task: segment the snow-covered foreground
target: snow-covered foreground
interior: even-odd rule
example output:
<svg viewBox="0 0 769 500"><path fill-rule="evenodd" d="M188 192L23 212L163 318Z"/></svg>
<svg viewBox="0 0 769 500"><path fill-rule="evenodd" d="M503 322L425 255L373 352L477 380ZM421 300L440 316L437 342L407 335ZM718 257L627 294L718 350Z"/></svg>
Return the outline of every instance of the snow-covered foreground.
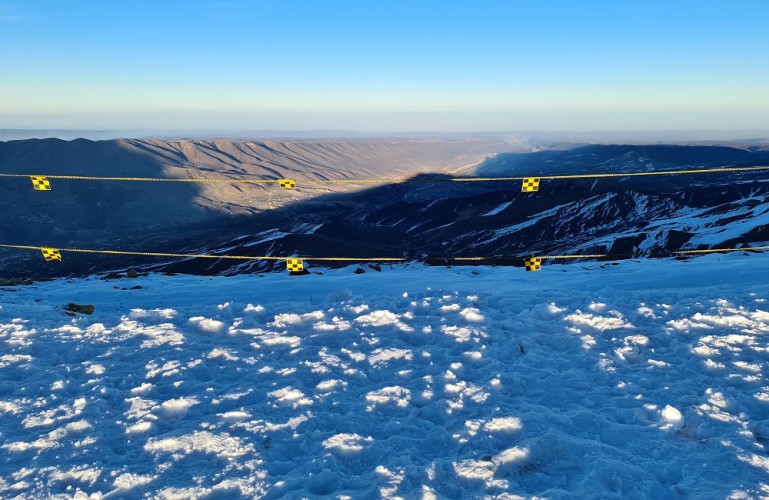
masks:
<svg viewBox="0 0 769 500"><path fill-rule="evenodd" d="M549 265L537 274L511 268L434 268L415 265L356 275L351 268L298 277L277 275L224 278L154 276L132 280L62 280L0 290L0 496L34 497L252 497L313 496L458 498L520 496L740 497L769 495L769 456L763 444L769 439L769 255L706 256L695 260ZM95 315L72 318L61 311L68 302L96 305Z"/></svg>

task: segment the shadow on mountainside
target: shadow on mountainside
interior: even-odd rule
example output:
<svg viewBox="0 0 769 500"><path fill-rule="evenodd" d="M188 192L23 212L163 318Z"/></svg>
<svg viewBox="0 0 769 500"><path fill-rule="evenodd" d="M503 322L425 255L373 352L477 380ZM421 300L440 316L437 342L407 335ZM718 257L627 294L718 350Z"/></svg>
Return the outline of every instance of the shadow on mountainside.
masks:
<svg viewBox="0 0 769 500"><path fill-rule="evenodd" d="M0 243L54 247L180 253L368 258L373 257L401 257L417 260L430 257L517 256L548 252L600 253L608 250L632 253L651 235L643 233L650 222L676 216L686 210L730 205L733 201L766 194L767 187L735 183L735 179L756 180L760 174L709 174L707 184L683 189L691 179L615 179L544 182L538 193L521 194L519 182L454 182L446 175L426 174L413 177L414 183L382 184L352 192L307 193L299 175L297 190L286 190L272 184L255 191L250 208L241 202L236 213L228 204L207 196L204 184L188 183L55 181L51 192L33 192L29 179L5 179L0 186L6 216L0 222ZM187 159L177 151L144 153L123 141L66 141L45 140L32 153L15 151L8 143L0 143L0 172L74 174L86 171L92 175L166 177L168 163L183 165ZM62 262L46 262L34 251L0 249L0 277L23 276L50 277L87 274L132 267L162 271L204 274L260 272L286 268L283 262L143 257L65 253ZM671 250L683 247L694 234L665 227L653 235L658 249ZM747 243L769 238L769 231L765 225L729 241ZM267 211L264 202L291 195L289 204ZM495 172L504 175L527 175L530 171L513 167ZM580 168L595 159L589 155ZM242 190L235 183L226 189Z"/></svg>

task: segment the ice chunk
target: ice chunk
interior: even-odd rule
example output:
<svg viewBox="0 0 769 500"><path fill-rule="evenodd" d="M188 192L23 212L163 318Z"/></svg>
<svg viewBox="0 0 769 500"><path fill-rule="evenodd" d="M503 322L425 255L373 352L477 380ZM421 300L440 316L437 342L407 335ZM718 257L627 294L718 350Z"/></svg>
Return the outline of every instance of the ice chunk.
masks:
<svg viewBox="0 0 769 500"><path fill-rule="evenodd" d="M664 428L670 429L670 428L678 430L684 427L684 418L680 411L674 407L670 405L666 405L664 409L661 412L661 416L665 423Z"/></svg>

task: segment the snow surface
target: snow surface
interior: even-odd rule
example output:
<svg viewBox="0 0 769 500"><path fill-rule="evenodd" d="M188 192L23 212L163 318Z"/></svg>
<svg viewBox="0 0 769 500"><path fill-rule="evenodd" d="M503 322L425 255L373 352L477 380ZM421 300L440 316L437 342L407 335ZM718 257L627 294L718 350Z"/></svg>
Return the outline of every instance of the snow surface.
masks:
<svg viewBox="0 0 769 500"><path fill-rule="evenodd" d="M295 277L282 275L225 277L155 276L122 281L64 280L0 290L0 497L107 497L216 498L301 496L441 498L540 496L744 498L769 495L769 380L769 255L711 255L689 261L655 260L544 266L540 273L525 273L520 268L402 266L356 275L351 268ZM66 317L61 308L69 302L95 304L94 316Z"/></svg>
<svg viewBox="0 0 769 500"><path fill-rule="evenodd" d="M483 214L482 215L483 217L497 215L509 207L512 203L512 201L508 201L510 202L505 202L501 204L494 209Z"/></svg>

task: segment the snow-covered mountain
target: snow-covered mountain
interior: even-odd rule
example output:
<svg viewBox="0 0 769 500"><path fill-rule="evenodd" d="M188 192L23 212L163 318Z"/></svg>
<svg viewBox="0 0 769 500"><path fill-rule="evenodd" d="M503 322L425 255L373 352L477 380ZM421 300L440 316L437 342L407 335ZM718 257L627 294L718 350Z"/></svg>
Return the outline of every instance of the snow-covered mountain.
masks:
<svg viewBox="0 0 769 500"><path fill-rule="evenodd" d="M380 186L355 195L327 200L326 206L295 206L284 214L271 214L275 228L228 241L218 248L222 253L261 249L266 255L288 255L293 253L321 256L402 256L412 259L479 256L494 257L523 256L533 252L542 254L601 253L637 254L725 246L757 245L769 242L769 183L765 172L648 178L544 181L538 193L522 194L518 182L463 183L422 183ZM665 169L686 166L761 165L763 157L738 149L728 158L729 148L713 148L721 161L705 165L694 160L707 159L707 148L691 148L693 161L685 161L688 147L661 147L663 153L674 151L681 164L663 163ZM505 169L500 168L497 157L480 166L479 175L515 176L565 172L544 162ZM595 163L593 152L577 167L574 153L569 151L571 172L616 172L607 157ZM258 263L232 264L223 261L207 268L207 272L263 270L272 264ZM627 159L633 147L594 146L590 150ZM649 160L645 159L627 171L642 171ZM539 154L520 155L525 158L544 156ZM280 225L282 217L294 219ZM550 152L546 157L558 156L560 152ZM173 267L181 271L186 264Z"/></svg>
<svg viewBox="0 0 769 500"><path fill-rule="evenodd" d="M532 153L513 152L500 154L482 166L480 173L486 175L494 175L514 169L528 174L553 175L566 172L574 174L579 173L590 173L600 170L615 172L629 172L671 169L686 165L705 167L748 164L756 162L765 162L769 156L762 146L756 144L740 147L689 145L585 145L576 147L570 144L556 144L545 150Z"/></svg>
<svg viewBox="0 0 769 500"><path fill-rule="evenodd" d="M26 179L2 182L7 215L0 223L3 243L64 247L281 256L350 257L388 256L415 259L479 256L514 257L532 254L604 253L635 254L716 247L764 244L769 241L768 173L754 172L602 179L544 180L538 193L521 194L519 182L451 182L452 175L508 176L647 171L693 167L769 165L769 153L758 147L747 149L713 146L589 146L524 153L489 154L504 147L500 143L477 141L409 141L398 143L275 143L183 141L72 141L19 141L0 145L3 172L49 169L50 173L80 173L78 159L86 149L91 160L90 174L99 166L101 175L205 177L290 177L302 180L407 177L426 182L375 185L301 184L294 191L261 185L226 184L92 183L59 180L51 193L32 192ZM6 274L28 274L31 265L38 275L81 273L131 266L178 272L217 273L263 272L284 265L266 261L207 261L66 255L65 262L41 263L37 256L3 250L0 255Z"/></svg>
<svg viewBox="0 0 769 500"><path fill-rule="evenodd" d="M44 263L37 252L0 250L0 275L84 274L129 266L232 276L137 274L0 286L0 497L43 498L296 498L334 496L356 498L515 498L519 497L752 498L768 494L769 391L767 254L708 255L694 260L659 259L544 267L539 274L492 266L449 268L410 262L359 274L357 267L312 269L307 276L255 273L272 268L272 263L134 258L64 253L64 262ZM0 234L3 243L136 250L221 252L256 255L403 255L410 258L608 251L626 253L767 242L767 179L758 173L620 179L544 181L537 193L521 194L519 182L451 182L451 175L476 173L467 147L480 159L496 144L295 145L268 144L275 152L247 161L245 152L267 151L258 144L75 142L0 145L3 172L45 172L160 176L404 176L444 181L372 186L300 186L294 192L257 186L54 182L52 192L32 192L28 179L0 181L4 213ZM563 154L571 171L610 172L612 157L633 171L660 159L655 150L593 146L591 154L549 150L522 156L528 164L504 164L507 155L490 158L476 169L485 175L531 175L566 172L551 164ZM381 157L388 150L387 163L362 171L330 168L344 157ZM764 164L761 151L725 151L717 165ZM418 167L426 146L455 159ZM688 148L674 149L681 159L655 168L704 165L685 159ZM280 167L301 157L316 166ZM399 172L396 167L410 153L415 163Z"/></svg>

